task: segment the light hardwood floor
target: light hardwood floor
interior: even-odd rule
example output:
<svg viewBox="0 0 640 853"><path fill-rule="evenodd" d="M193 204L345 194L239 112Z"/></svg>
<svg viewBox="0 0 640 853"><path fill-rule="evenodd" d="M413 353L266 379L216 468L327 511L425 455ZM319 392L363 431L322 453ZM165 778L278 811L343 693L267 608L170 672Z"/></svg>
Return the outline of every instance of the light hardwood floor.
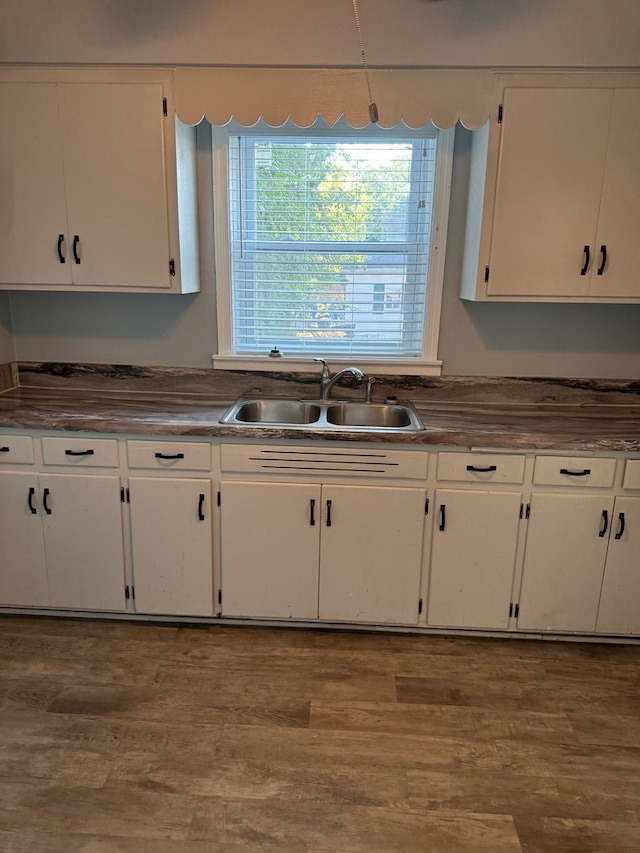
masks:
<svg viewBox="0 0 640 853"><path fill-rule="evenodd" d="M83 620L0 616L0 852L7 853L465 853L627 853L640 851L640 647L241 627L173 627Z"/></svg>

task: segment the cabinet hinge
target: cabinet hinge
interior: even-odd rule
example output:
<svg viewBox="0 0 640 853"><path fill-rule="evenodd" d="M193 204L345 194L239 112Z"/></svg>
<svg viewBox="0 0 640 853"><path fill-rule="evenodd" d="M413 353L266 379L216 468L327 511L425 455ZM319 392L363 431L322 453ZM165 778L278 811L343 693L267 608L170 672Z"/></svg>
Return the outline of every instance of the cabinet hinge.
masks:
<svg viewBox="0 0 640 853"><path fill-rule="evenodd" d="M169 261L169 271L171 276L176 276L176 271L175 260L176 259L172 258Z"/></svg>
<svg viewBox="0 0 640 853"><path fill-rule="evenodd" d="M510 603L509 608L509 617L510 619L513 615L513 603Z"/></svg>
<svg viewBox="0 0 640 853"><path fill-rule="evenodd" d="M485 266L484 281L487 284L489 280L490 270L489 266Z"/></svg>
<svg viewBox="0 0 640 853"><path fill-rule="evenodd" d="M497 119L498 123L502 123L503 119L503 106L501 103L498 108L498 115Z"/></svg>
<svg viewBox="0 0 640 853"><path fill-rule="evenodd" d="M220 506L221 506L221 493L219 490L217 493L217 505Z"/></svg>
<svg viewBox="0 0 640 853"><path fill-rule="evenodd" d="M425 507L424 512L425 510L425 515L428 515L429 511L429 500L428 497L425 501Z"/></svg>
<svg viewBox="0 0 640 853"><path fill-rule="evenodd" d="M222 601L222 593L221 589L219 590L218 591L218 603L221 607Z"/></svg>
<svg viewBox="0 0 640 853"><path fill-rule="evenodd" d="M135 600L135 590L134 586L128 586L128 584L125 588L125 596L126 600Z"/></svg>
<svg viewBox="0 0 640 853"><path fill-rule="evenodd" d="M418 614L422 614L423 610L423 599L421 598L419 599L418 608Z"/></svg>
<svg viewBox="0 0 640 853"><path fill-rule="evenodd" d="M167 99L163 97L162 102L163 114L164 116L168 116L168 108Z"/></svg>

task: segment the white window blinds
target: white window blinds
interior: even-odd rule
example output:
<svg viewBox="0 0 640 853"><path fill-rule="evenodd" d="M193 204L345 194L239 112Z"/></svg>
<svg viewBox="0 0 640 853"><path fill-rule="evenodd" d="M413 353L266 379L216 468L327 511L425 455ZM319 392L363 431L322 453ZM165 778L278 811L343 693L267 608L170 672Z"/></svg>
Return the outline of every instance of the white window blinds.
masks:
<svg viewBox="0 0 640 853"><path fill-rule="evenodd" d="M433 207L436 134L358 134L334 135L284 131L250 132L229 135L229 214L230 218L232 345L234 354L266 354L275 347L288 356L317 354L389 358L420 358L423 347L430 233Z"/></svg>

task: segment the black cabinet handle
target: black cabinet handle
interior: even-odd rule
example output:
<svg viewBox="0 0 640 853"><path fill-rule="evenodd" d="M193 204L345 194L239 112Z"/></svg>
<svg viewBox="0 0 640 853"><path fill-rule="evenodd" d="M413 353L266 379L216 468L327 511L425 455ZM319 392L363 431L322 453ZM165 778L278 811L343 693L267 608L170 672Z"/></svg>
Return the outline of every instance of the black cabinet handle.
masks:
<svg viewBox="0 0 640 853"><path fill-rule="evenodd" d="M606 265L607 257L607 248L606 244L602 244L600 248L601 256L601 263L597 271L597 275L600 276L603 274Z"/></svg>
<svg viewBox="0 0 640 853"><path fill-rule="evenodd" d="M580 275L585 276L588 270L590 263L590 249L589 245L585 245L583 250L585 257L583 267L581 268Z"/></svg>
<svg viewBox="0 0 640 853"><path fill-rule="evenodd" d="M10 452L10 447L6 446L2 446L1 448L0 446L0 453Z"/></svg>
<svg viewBox="0 0 640 853"><path fill-rule="evenodd" d="M439 530L444 532L446 524L446 508L443 503L440 507L440 521Z"/></svg>
<svg viewBox="0 0 640 853"><path fill-rule="evenodd" d="M32 514L37 514L37 510L33 503L33 498L35 494L35 488L30 486L28 494L28 505L29 509Z"/></svg>
<svg viewBox="0 0 640 853"><path fill-rule="evenodd" d="M80 240L79 235L74 235L72 249L74 260L76 264L80 264L81 260L78 252L78 248Z"/></svg>
<svg viewBox="0 0 640 853"><path fill-rule="evenodd" d="M57 252L60 264L66 264L66 258L62 251L63 244L65 239L64 234L59 234L57 244Z"/></svg>
<svg viewBox="0 0 640 853"><path fill-rule="evenodd" d="M205 498L205 494L201 493L199 494L198 513L198 521L204 521L205 519L203 509Z"/></svg>
<svg viewBox="0 0 640 853"><path fill-rule="evenodd" d="M327 499L326 503L326 507L327 511L326 516L326 526L328 527L332 526L331 512L332 506L332 501Z"/></svg>
<svg viewBox="0 0 640 853"><path fill-rule="evenodd" d="M602 511L602 526L599 532L599 536L600 538L604 537L608 529L609 521L608 511L606 509Z"/></svg>
<svg viewBox="0 0 640 853"><path fill-rule="evenodd" d="M586 476L591 474L591 469L584 469L580 471L575 471L565 468L561 468L560 471L561 474L572 476Z"/></svg>
<svg viewBox="0 0 640 853"><path fill-rule="evenodd" d="M310 526L315 526L315 506L316 502L315 499L310 499L310 513L309 522Z"/></svg>
<svg viewBox="0 0 640 853"><path fill-rule="evenodd" d="M168 454L165 454L158 452L155 453L155 458L167 460L184 459L184 453L180 452L172 455Z"/></svg>
<svg viewBox="0 0 640 853"><path fill-rule="evenodd" d="M51 516L52 511L48 504L48 500L50 493L49 488L44 488L43 493L42 500L42 504L46 514Z"/></svg>
<svg viewBox="0 0 640 853"><path fill-rule="evenodd" d="M624 532L625 528L625 513L620 511L618 516L619 522L619 527L617 532L614 537L616 540L620 540Z"/></svg>
<svg viewBox="0 0 640 853"><path fill-rule="evenodd" d="M467 471L478 472L483 473L495 471L497 470L497 466L493 465L482 467L471 465L467 465L466 468Z"/></svg>
<svg viewBox="0 0 640 853"><path fill-rule="evenodd" d="M89 449L82 451L77 451L66 449L65 451L65 455L70 456L83 456L94 455L95 451L93 449Z"/></svg>

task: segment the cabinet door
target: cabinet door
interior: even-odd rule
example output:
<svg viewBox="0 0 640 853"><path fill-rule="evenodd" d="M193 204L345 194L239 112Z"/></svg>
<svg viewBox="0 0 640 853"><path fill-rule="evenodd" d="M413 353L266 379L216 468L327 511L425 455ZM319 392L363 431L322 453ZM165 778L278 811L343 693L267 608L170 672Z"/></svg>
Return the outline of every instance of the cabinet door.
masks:
<svg viewBox="0 0 640 853"><path fill-rule="evenodd" d="M324 486L322 490L322 500L319 617L325 620L380 623L415 624L418 619L419 592L421 575L425 493L424 489L356 486Z"/></svg>
<svg viewBox="0 0 640 853"><path fill-rule="evenodd" d="M595 246L594 271L591 277L591 296L640 297L640 277L638 273L638 255L637 244L640 221L640 171L638 167L638 141L640 137L640 89L616 89L614 93L613 107L600 209L599 224ZM606 247L606 263L600 275L597 274L603 262L602 247Z"/></svg>
<svg viewBox="0 0 640 853"><path fill-rule="evenodd" d="M40 475L45 546L51 605L55 607L94 610L125 610L125 595L123 533L119 477L71 474L51 475Z"/></svg>
<svg viewBox="0 0 640 853"><path fill-rule="evenodd" d="M589 289L589 275L580 275L584 260L583 247L588 244L593 260L613 90L540 88L514 88L505 90L504 119L494 209L490 255L490 275L487 288L488 296L586 296Z"/></svg>
<svg viewBox="0 0 640 853"><path fill-rule="evenodd" d="M49 594L45 558L44 545L37 477L35 473L11 473L1 472L0 477L0 582L0 605L31 606L49 606Z"/></svg>
<svg viewBox="0 0 640 853"><path fill-rule="evenodd" d="M214 615L213 595L211 483L208 479L155 478L131 478L129 482L134 586L136 612L181 615Z"/></svg>
<svg viewBox="0 0 640 853"><path fill-rule="evenodd" d="M640 634L640 497L620 497L615 499L614 512L606 562L596 629L599 633L618 634Z"/></svg>
<svg viewBox="0 0 640 853"><path fill-rule="evenodd" d="M87 84L60 84L60 102L70 241L78 237L76 250L81 263L72 258L73 284L87 286L170 287L168 216L163 137L162 91L161 84Z"/></svg>
<svg viewBox="0 0 640 853"><path fill-rule="evenodd" d="M518 628L589 633L595 630L608 538L608 528L612 518L613 500L608 495L560 494L536 494L532 496L519 605Z"/></svg>
<svg viewBox="0 0 640 853"><path fill-rule="evenodd" d="M221 488L221 518L222 613L226 616L235 616L314 619L318 617L318 587L320 512L320 486L309 484L286 484L247 482L224 482Z"/></svg>
<svg viewBox="0 0 640 853"><path fill-rule="evenodd" d="M0 89L0 283L20 285L33 284L70 285L71 279L63 164L56 84L2 83ZM59 235L63 238L60 242L60 258L58 254Z"/></svg>
<svg viewBox="0 0 640 853"><path fill-rule="evenodd" d="M435 511L427 615L428 624L432 626L506 629L508 625L522 494L514 492L494 492L463 490L437 490L435 496Z"/></svg>

